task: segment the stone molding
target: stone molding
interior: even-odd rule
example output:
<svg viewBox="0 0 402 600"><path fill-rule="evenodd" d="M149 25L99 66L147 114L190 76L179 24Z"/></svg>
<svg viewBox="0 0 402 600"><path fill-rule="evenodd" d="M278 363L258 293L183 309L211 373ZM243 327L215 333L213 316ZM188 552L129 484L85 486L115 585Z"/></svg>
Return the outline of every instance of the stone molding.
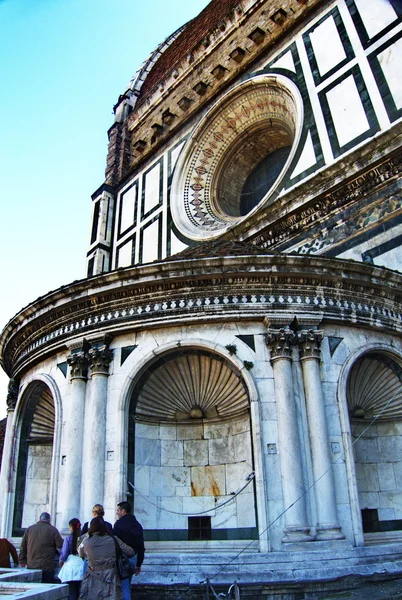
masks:
<svg viewBox="0 0 402 600"><path fill-rule="evenodd" d="M79 338L119 331L133 330L197 320L207 322L231 318L257 319L262 321L268 313L297 316L299 323L303 323L303 315L319 314L322 319L396 332L402 331L402 275L369 265L339 260L310 257L258 255L170 261L115 272L66 286L42 298L19 313L0 335L0 353L6 372L15 377L34 360L45 356L47 352L59 351ZM247 273L251 260L254 272Z"/></svg>
<svg viewBox="0 0 402 600"><path fill-rule="evenodd" d="M9 381L8 386L8 390L6 399L7 409L8 410L13 410L15 409L18 398L19 388L20 381L16 379L12 378Z"/></svg>

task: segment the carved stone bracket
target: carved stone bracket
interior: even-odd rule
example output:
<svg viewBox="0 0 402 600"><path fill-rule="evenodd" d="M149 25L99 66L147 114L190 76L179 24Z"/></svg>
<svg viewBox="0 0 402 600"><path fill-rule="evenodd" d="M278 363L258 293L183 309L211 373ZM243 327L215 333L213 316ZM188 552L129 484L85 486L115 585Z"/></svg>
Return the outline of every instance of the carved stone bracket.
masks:
<svg viewBox="0 0 402 600"><path fill-rule="evenodd" d="M313 358L320 359L320 345L323 338L323 332L314 330L306 330L298 332L297 337L301 356L301 360L308 358Z"/></svg>
<svg viewBox="0 0 402 600"><path fill-rule="evenodd" d="M77 378L86 380L88 372L88 362L86 354L83 350L81 351L72 353L71 355L67 357L67 362L70 367L70 373L71 379Z"/></svg>
<svg viewBox="0 0 402 600"><path fill-rule="evenodd" d="M19 387L20 381L16 379L11 378L9 381L6 402L8 411L9 410L14 410L17 402L18 397Z"/></svg>
<svg viewBox="0 0 402 600"><path fill-rule="evenodd" d="M296 337L294 332L289 329L281 328L277 330L269 330L266 336L266 343L270 350L271 356L271 361L280 358L291 358L291 346L295 343Z"/></svg>

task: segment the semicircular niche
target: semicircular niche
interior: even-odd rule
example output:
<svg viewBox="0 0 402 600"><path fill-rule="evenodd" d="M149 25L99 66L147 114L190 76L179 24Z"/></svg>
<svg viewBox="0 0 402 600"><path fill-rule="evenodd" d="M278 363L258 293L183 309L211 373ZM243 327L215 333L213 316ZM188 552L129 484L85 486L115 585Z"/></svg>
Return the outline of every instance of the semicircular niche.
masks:
<svg viewBox="0 0 402 600"><path fill-rule="evenodd" d="M220 357L204 351L184 351L172 353L161 358L145 371L135 388L133 396L136 400L135 417L137 421L156 422L198 422L203 419L214 420L226 420L247 413L249 406L248 394L240 375L229 363Z"/></svg>
<svg viewBox="0 0 402 600"><path fill-rule="evenodd" d="M237 85L215 104L196 127L185 146L176 166L172 183L171 206L174 222L183 235L195 240L214 239L252 213L274 201L299 144L303 118L302 98L296 86L288 78L277 75L259 75Z"/></svg>
<svg viewBox="0 0 402 600"><path fill-rule="evenodd" d="M398 363L385 354L377 353L369 353L358 359L352 368L348 379L347 390L348 406L351 419L370 419L387 420L402 419L402 368Z"/></svg>

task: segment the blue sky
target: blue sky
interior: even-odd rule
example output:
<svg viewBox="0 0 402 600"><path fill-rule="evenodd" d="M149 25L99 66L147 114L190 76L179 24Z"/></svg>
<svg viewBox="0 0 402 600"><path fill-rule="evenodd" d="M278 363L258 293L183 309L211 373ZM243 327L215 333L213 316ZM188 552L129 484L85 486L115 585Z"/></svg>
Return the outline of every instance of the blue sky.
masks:
<svg viewBox="0 0 402 600"><path fill-rule="evenodd" d="M21 309L40 296L69 282L85 277L91 208L91 194L103 183L107 146L107 131L113 122L113 106L142 62L157 45L180 26L197 14L208 4L208 0L153 0L147 3L136 0L0 0L0 161L2 217L0 221L0 263L3 286L0 296L0 329ZM8 378L0 368L0 418L4 418Z"/></svg>

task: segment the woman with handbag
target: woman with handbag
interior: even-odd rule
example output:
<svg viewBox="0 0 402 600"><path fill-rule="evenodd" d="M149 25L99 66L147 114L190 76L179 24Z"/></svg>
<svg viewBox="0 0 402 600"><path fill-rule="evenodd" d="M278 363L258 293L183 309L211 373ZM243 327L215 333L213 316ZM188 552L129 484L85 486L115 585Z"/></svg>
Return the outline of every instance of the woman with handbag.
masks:
<svg viewBox="0 0 402 600"><path fill-rule="evenodd" d="M83 568L84 564L82 559L78 555L78 550L77 548L81 534L81 524L78 518L72 518L69 522L70 535L64 539L63 546L59 558L59 564L61 568L57 577L64 583L69 583L69 600L78 600L80 591L81 581L83 577Z"/></svg>
<svg viewBox="0 0 402 600"><path fill-rule="evenodd" d="M79 552L82 558L87 557L88 561L88 569L81 586L80 600L106 599L111 600L122 600L123 596L120 577L117 568L117 549L115 542L116 540L119 550L129 557L134 556L134 550L117 538L114 539L108 532L107 528L103 519L98 517L91 520L89 531L89 535L80 547Z"/></svg>

